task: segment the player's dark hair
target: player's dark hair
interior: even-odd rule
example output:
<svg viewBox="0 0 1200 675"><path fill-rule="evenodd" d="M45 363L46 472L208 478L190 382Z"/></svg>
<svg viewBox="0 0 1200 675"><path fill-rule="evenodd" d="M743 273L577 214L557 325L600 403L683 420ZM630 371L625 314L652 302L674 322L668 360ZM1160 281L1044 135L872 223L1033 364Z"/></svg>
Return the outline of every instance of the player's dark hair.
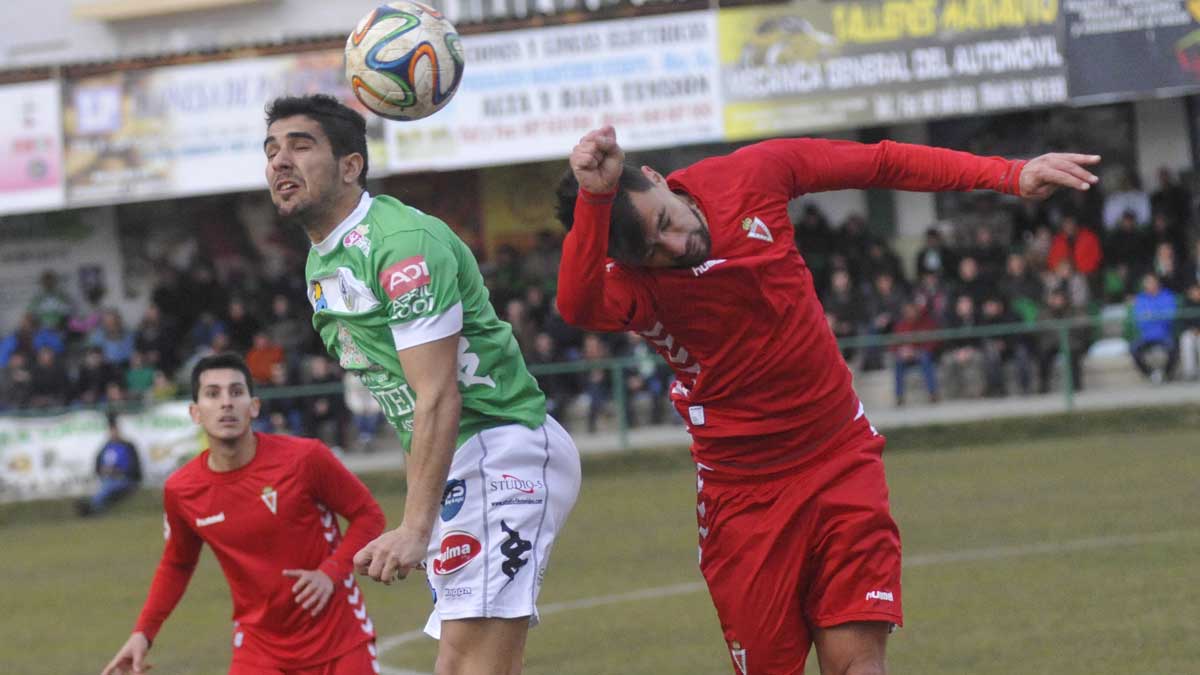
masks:
<svg viewBox="0 0 1200 675"><path fill-rule="evenodd" d="M330 95L320 94L278 97L266 106L266 121L268 127L277 120L298 115L306 116L318 123L324 133L329 139L334 157L339 159L349 154L356 153L362 155L363 165L358 181L360 187L366 188L368 168L368 155L366 139L366 122L362 115Z"/></svg>
<svg viewBox="0 0 1200 675"><path fill-rule="evenodd" d="M193 402L198 402L201 374L207 370L226 369L237 370L243 374L249 395L254 396L254 382L248 366L240 355L233 353L227 352L201 358L192 369L191 376L191 393Z"/></svg>
<svg viewBox="0 0 1200 675"><path fill-rule="evenodd" d="M638 167L627 162L623 167L611 212L608 242L608 254L612 259L631 264L639 264L645 260L647 249L643 226L629 196L630 192L645 192L652 188L653 184ZM556 216L568 232L573 226L575 205L579 192L579 184L572 171L568 169L560 181L556 191L557 203Z"/></svg>

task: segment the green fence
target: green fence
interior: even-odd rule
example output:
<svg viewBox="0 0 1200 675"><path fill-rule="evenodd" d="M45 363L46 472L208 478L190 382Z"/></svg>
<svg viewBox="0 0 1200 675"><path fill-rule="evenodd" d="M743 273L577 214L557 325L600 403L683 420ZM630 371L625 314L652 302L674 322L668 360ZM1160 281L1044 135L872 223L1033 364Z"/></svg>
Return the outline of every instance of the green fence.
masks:
<svg viewBox="0 0 1200 675"><path fill-rule="evenodd" d="M1065 409L1070 413L1075 407L1073 382L1076 376L1072 371L1072 350L1070 334L1073 329L1087 329L1093 331L1093 338L1103 336L1106 326L1118 325L1118 330L1109 332L1129 338L1133 329L1131 310L1118 317L1105 317L1100 314L1069 319L1011 323L899 334L857 336L838 340L841 348L883 348L903 344L952 341L958 339L1007 337L1052 332L1058 334L1060 358L1063 370L1063 393ZM530 370L534 375L577 374L599 369L607 370L610 376L620 447L629 448L629 423L626 404L629 396L624 375L648 364L658 364L658 355L646 355L595 360L531 365ZM322 384L259 389L258 393L261 399L309 397L343 393L342 383ZM66 408L11 411L0 414L0 420L5 416L48 416L82 408ZM1170 318L1200 318L1200 307L1180 310L1171 315L1146 316L1147 319ZM116 409L129 410L139 408L141 403L128 403Z"/></svg>

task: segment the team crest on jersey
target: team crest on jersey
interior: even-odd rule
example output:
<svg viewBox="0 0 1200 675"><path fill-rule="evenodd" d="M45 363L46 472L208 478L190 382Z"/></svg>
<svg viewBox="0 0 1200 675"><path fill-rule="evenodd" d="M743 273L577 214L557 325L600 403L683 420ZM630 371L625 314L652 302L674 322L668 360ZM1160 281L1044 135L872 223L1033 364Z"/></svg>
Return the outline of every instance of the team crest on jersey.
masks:
<svg viewBox="0 0 1200 675"><path fill-rule="evenodd" d="M311 280L309 298L315 313L326 310L343 313L366 313L380 306L380 303L369 288L355 276L353 270L345 266L336 268L334 273Z"/></svg>
<svg viewBox="0 0 1200 675"><path fill-rule="evenodd" d="M342 242L344 247L353 247L357 248L366 256L370 256L371 242L366 236L370 227L364 223L358 225L345 235Z"/></svg>
<svg viewBox="0 0 1200 675"><path fill-rule="evenodd" d="M731 656L737 668L740 675L748 675L747 660L747 650L737 641L733 641L729 643Z"/></svg>
<svg viewBox="0 0 1200 675"><path fill-rule="evenodd" d="M265 486L262 490L261 499L273 515L277 515L277 500L278 494L272 486Z"/></svg>
<svg viewBox="0 0 1200 675"><path fill-rule="evenodd" d="M747 237L773 243L773 237L769 229L763 221L757 217L751 218L747 217L742 222L742 228L747 231Z"/></svg>
<svg viewBox="0 0 1200 675"><path fill-rule="evenodd" d="M324 287L320 281L315 280L311 282L310 295L310 300L313 306L315 312L319 312L328 309L328 302L325 294Z"/></svg>

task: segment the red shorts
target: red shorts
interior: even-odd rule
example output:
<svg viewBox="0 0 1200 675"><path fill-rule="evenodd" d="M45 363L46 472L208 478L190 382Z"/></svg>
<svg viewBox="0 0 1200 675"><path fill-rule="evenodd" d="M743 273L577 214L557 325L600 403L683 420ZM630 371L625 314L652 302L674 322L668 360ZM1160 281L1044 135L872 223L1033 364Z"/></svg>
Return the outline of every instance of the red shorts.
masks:
<svg viewBox="0 0 1200 675"><path fill-rule="evenodd" d="M236 662L231 663L229 675L371 675L380 673L381 669L377 659L376 647L373 639L356 646L349 651L327 662L307 667L287 669L267 667Z"/></svg>
<svg viewBox="0 0 1200 675"><path fill-rule="evenodd" d="M858 621L878 621L901 625L901 548L898 530L889 512L888 493L881 455L885 440L869 430L834 448L820 451L788 473L760 477L732 476L704 468L699 469L697 508L700 537L700 569L708 585L737 673L759 675L791 673L801 675L812 643L812 630Z"/></svg>

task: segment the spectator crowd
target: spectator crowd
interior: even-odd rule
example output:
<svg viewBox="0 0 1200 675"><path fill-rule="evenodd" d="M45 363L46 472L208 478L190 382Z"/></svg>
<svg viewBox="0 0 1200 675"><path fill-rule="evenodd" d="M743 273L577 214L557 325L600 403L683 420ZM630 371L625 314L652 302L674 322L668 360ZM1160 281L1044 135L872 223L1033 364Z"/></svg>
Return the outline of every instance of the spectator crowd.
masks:
<svg viewBox="0 0 1200 675"><path fill-rule="evenodd" d="M1197 377L1200 317L1175 318L1178 308L1200 313L1200 239L1196 233L1195 197L1165 169L1156 190L1146 194L1130 179L1104 195L1098 190L1062 196L1038 205L978 192L953 220L929 228L908 269L887 240L872 236L863 217L852 214L836 227L812 203L801 208L795 223L796 242L809 267L831 328L837 337L902 335L961 328L954 338L937 340L922 336L887 346L847 347L844 355L856 371L892 369L896 404L907 403L909 374L919 374L927 399L1045 392L1066 379L1058 363L1066 345L1073 387L1085 387L1083 362L1099 331L1084 321L1068 330L1066 344L1057 331L982 337L964 334L979 327L1094 316L1107 306L1127 307L1129 349L1137 368L1153 381ZM319 436L332 445L369 447L380 431L380 411L363 388L324 354L312 329L298 250L287 265L257 265L224 246L197 254L184 264L155 260L156 279L145 311L133 322L105 304L107 289L93 284L78 302L53 272L44 272L39 290L16 326L0 327L0 412L171 400L186 396L190 366L205 355L230 350L244 354L264 402L259 429ZM624 380L626 413L633 424L668 421L669 369L633 334L600 335L582 332L564 323L554 304L560 236L545 230L526 251L505 245L480 264L498 315L510 324L529 365L636 356L635 366L616 371L604 366L569 372L551 370L538 376L553 415L595 431L613 412L615 371Z"/></svg>

